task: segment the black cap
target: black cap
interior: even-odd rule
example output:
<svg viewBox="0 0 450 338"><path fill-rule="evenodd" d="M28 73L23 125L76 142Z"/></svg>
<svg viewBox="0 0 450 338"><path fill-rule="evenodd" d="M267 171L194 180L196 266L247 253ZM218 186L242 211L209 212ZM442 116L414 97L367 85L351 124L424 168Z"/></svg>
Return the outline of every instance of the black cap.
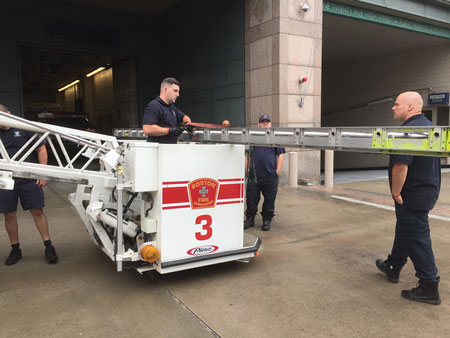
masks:
<svg viewBox="0 0 450 338"><path fill-rule="evenodd" d="M263 116L262 114L259 118L259 122L261 122L265 120L266 120L270 122L271 122L270 116L265 114Z"/></svg>

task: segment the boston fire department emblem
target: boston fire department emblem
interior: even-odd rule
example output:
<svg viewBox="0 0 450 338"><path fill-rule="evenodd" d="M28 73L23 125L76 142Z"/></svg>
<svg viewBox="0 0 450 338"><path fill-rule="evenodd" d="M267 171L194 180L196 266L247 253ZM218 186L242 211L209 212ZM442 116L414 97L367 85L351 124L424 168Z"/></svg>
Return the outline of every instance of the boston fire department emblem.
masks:
<svg viewBox="0 0 450 338"><path fill-rule="evenodd" d="M218 191L219 186L219 182L215 180L208 178L202 178L190 182L188 185L188 189L190 197L191 207L193 209L211 208L215 207Z"/></svg>

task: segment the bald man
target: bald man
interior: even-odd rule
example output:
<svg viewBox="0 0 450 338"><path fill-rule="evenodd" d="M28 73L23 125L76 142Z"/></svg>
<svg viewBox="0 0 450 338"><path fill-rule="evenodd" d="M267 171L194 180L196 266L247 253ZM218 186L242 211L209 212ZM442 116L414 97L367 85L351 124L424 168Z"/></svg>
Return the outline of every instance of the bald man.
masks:
<svg viewBox="0 0 450 338"><path fill-rule="evenodd" d="M401 269L409 257L413 263L419 282L416 288L402 291L401 296L409 300L437 305L441 302L438 290L439 279L431 243L428 213L434 206L439 196L441 180L440 160L436 157L432 157L405 155L391 155L389 165L389 182L395 205L396 218L397 218L394 241L391 253L385 261L380 259L376 260L376 266L387 278L391 283L398 283ZM423 104L422 97L417 92L406 92L399 95L392 109L394 119L403 122L401 126L431 126L432 124L421 112Z"/></svg>

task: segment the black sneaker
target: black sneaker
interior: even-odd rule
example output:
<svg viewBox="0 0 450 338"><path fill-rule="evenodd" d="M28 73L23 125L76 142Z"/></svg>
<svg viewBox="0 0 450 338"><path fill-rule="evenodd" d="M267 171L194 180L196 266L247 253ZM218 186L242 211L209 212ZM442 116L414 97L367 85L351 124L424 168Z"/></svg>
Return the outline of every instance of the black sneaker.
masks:
<svg viewBox="0 0 450 338"><path fill-rule="evenodd" d="M13 265L17 263L22 257L22 253L20 248L16 248L18 249L12 249L8 257L5 262L5 265Z"/></svg>
<svg viewBox="0 0 450 338"><path fill-rule="evenodd" d="M58 256L57 256L55 248L52 246L48 246L45 250L45 258L49 265L50 264L54 264L58 263Z"/></svg>
<svg viewBox="0 0 450 338"><path fill-rule="evenodd" d="M388 280L392 283L398 283L399 281L399 276L401 268L395 267L392 266L388 256L388 259L384 261L381 259L377 259L376 262L376 266L379 270L380 271L385 274Z"/></svg>
<svg viewBox="0 0 450 338"><path fill-rule="evenodd" d="M406 299L413 301L426 303L434 305L440 305L441 301L438 290L439 276L437 282L432 282L426 283L419 281L416 288L409 290L404 290L401 292L401 296Z"/></svg>

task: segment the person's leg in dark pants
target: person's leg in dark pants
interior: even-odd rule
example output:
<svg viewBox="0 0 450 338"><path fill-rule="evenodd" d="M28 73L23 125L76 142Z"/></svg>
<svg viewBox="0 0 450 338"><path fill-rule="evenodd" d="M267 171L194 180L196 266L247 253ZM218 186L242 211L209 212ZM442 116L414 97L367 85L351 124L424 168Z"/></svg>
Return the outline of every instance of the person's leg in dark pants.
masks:
<svg viewBox="0 0 450 338"><path fill-rule="evenodd" d="M395 235L392 249L390 257L391 257L391 264L397 267L401 267L406 264L409 254L407 244L408 234L409 230L407 213L404 206L397 203L395 203L395 209L397 221L396 222Z"/></svg>
<svg viewBox="0 0 450 338"><path fill-rule="evenodd" d="M278 175L273 175L260 180L261 190L264 197L264 200L261 214L263 218L263 225L262 230L266 231L270 230L271 221L274 215L275 206L275 202L278 188Z"/></svg>
<svg viewBox="0 0 450 338"><path fill-rule="evenodd" d="M254 177L250 177L247 183L246 196L246 219L244 223L244 229L255 226L254 221L260 199L260 193L261 191L258 183Z"/></svg>
<svg viewBox="0 0 450 338"><path fill-rule="evenodd" d="M407 246L408 230L407 222L405 220L405 212L403 211L404 207L396 202L395 204L396 218L397 218L395 230L395 235L392 249L390 254L386 260L378 259L376 261L376 265L379 270L386 275L387 279L392 283L398 283L401 269L406 264L408 256Z"/></svg>
<svg viewBox="0 0 450 338"><path fill-rule="evenodd" d="M416 210L410 209L404 206L397 207L398 222L401 226L401 230L403 235L403 244L407 254L410 258L416 271L416 275L419 279L418 287L408 290L402 290L401 296L409 300L437 305L441 302L438 290L438 286L440 279L437 275L437 270L433 253L432 248L428 218L428 211Z"/></svg>
<svg viewBox="0 0 450 338"><path fill-rule="evenodd" d="M8 257L6 258L5 263L7 265L12 265L17 263L22 257L22 252L20 248L19 239L17 217L16 211L19 197L17 186L17 182L16 182L13 190L6 190L0 189L0 213L4 213L5 226L12 248Z"/></svg>
<svg viewBox="0 0 450 338"><path fill-rule="evenodd" d="M435 263L434 252L433 254L428 217L428 211L423 211L407 209L408 213L409 222L408 226L409 230L408 237L408 253L416 271L416 277L425 282L436 282L438 278L437 274L438 272Z"/></svg>

